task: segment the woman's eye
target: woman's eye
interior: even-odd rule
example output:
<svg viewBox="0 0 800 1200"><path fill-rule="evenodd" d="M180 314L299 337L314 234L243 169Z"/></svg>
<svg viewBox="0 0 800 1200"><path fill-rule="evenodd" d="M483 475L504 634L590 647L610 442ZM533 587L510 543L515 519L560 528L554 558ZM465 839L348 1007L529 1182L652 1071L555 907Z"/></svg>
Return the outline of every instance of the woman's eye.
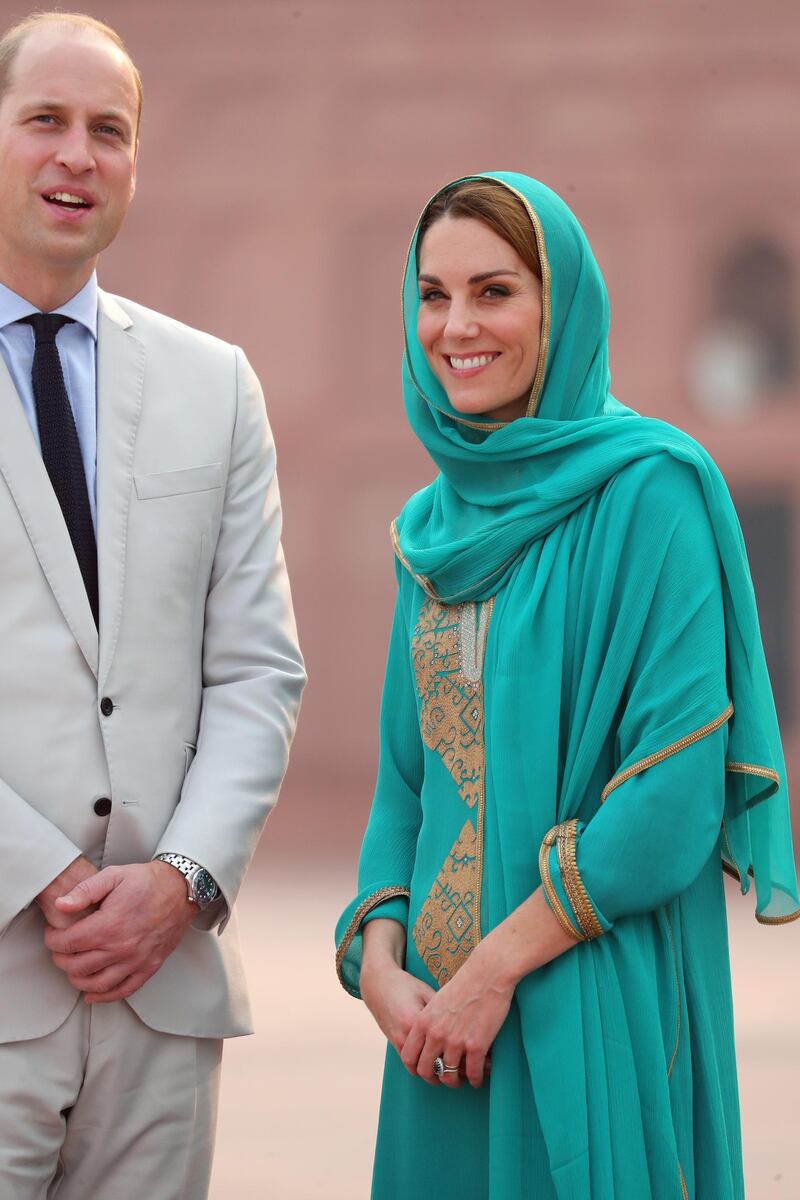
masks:
<svg viewBox="0 0 800 1200"><path fill-rule="evenodd" d="M491 298L506 297L510 294L508 289L504 286L495 284L496 285L490 285L484 290L483 295Z"/></svg>
<svg viewBox="0 0 800 1200"><path fill-rule="evenodd" d="M438 289L430 289L420 294L420 302L428 302L440 299L443 297L443 293Z"/></svg>

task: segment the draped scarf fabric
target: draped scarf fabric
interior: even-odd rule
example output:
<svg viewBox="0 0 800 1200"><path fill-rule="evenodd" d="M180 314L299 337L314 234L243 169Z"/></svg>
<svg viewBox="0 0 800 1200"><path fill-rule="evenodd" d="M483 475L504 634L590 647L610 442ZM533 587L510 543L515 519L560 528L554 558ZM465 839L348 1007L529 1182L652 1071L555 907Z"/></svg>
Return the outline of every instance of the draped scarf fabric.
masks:
<svg viewBox="0 0 800 1200"><path fill-rule="evenodd" d="M720 558L725 616L725 669L733 712L729 725L723 845L724 864L739 877L744 893L754 877L759 921L777 924L800 915L782 750L742 534L725 482L709 455L691 437L661 421L643 418L611 396L608 363L608 300L602 276L578 221L560 198L542 184L519 174L499 172L488 175L510 189L526 207L543 269L543 311L539 360L526 416L505 424L479 416L466 418L452 408L417 339L416 232L410 248L403 286L404 345L403 392L410 424L441 472L431 484L410 498L391 528L396 556L427 594L448 604L485 599L502 590L504 602L495 609L491 639L513 645L534 658L543 645L562 645L565 607L552 603L533 629L529 574L518 567L534 546L619 478L618 504L636 506L639 471L629 468L660 455L686 465L697 480ZM659 527L638 529L636 544L621 551L625 521L604 528L604 558L624 559L632 589L661 555ZM582 733L586 745L597 744L615 715L594 704ZM691 734L698 711L690 691L677 701L672 729ZM644 738L618 764L617 777L662 748ZM558 798L556 821L572 819L582 798L565 787ZM665 648L665 671L693 673L677 645ZM594 648L609 673L614 674L615 640L610 622L606 645ZM524 704L525 680L519 678L517 694L508 686L497 693L496 704ZM628 615L628 637L637 638L647 619L646 607ZM585 565L587 595L599 581L603 555ZM619 697L625 685L622 675L607 693ZM491 724L503 729L506 714L495 710ZM568 538L562 540L562 554L570 554ZM619 659L620 674L630 667Z"/></svg>

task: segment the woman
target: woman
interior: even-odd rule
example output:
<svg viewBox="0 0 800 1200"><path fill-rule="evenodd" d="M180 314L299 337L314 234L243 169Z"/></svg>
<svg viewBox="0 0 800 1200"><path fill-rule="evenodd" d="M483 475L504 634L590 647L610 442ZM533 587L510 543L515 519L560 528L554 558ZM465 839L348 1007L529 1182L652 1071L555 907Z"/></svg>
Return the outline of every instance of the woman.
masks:
<svg viewBox="0 0 800 1200"><path fill-rule="evenodd" d="M722 867L755 882L758 920L778 924L800 916L781 749L741 533L724 482L707 454L683 432L625 409L609 395L607 293L586 239L574 216L548 188L521 175L501 173L455 182L429 202L413 240L404 283L404 391L409 420L441 474L408 502L392 528L399 587L384 693L378 783L361 854L358 895L339 921L337 966L346 990L362 996L389 1041L373 1185L376 1200L424 1197L505 1200L736 1200L744 1196Z"/></svg>

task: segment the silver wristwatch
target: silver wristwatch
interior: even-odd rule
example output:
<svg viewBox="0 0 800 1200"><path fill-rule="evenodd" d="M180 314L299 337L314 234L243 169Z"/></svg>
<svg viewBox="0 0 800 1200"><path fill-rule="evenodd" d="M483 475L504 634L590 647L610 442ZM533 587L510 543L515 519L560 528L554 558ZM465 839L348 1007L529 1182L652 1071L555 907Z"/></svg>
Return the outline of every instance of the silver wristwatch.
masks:
<svg viewBox="0 0 800 1200"><path fill-rule="evenodd" d="M207 870L195 861L176 853L167 852L156 855L156 860L165 862L177 869L185 877L187 885L188 899L197 905L200 910L205 910L219 897L220 891L216 882Z"/></svg>

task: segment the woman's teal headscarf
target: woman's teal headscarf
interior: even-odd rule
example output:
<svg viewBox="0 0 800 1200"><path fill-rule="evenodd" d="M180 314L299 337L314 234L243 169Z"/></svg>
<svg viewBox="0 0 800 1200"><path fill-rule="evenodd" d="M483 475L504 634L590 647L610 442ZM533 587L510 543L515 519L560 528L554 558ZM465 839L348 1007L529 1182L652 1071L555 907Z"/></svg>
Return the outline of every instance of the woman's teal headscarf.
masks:
<svg viewBox="0 0 800 1200"><path fill-rule="evenodd" d="M749 888L748 872L755 877L758 918L770 924L800 916L782 750L741 530L723 478L707 453L689 436L663 422L641 417L611 397L608 363L608 300L602 277L581 226L561 199L541 183L512 172L486 174L511 190L527 209L542 268L543 308L539 363L526 416L506 424L456 413L431 370L416 335L419 294L416 273L417 232L411 245L403 287L405 346L402 383L409 422L441 472L433 483L409 499L392 528L398 559L429 595L450 604L488 598L510 580L526 550L615 479L618 500L623 502L630 478L628 504L635 507L637 472L625 470L638 461L665 454L689 466L699 482L721 561L725 610L728 690L734 708L729 730L724 838L726 865L738 872L744 892ZM688 688L696 664L682 662L679 638L663 664L674 684L685 673ZM516 639L524 645L526 618L524 596L503 608L517 624ZM693 697L687 694L683 711L675 712L675 728L695 729ZM644 565L664 557L654 530L653 545L639 544L636 559ZM615 530L603 529L609 560L621 550L610 542ZM628 586L635 590L639 583L634 565ZM605 651L613 659L612 637ZM564 631L552 629L555 643Z"/></svg>

